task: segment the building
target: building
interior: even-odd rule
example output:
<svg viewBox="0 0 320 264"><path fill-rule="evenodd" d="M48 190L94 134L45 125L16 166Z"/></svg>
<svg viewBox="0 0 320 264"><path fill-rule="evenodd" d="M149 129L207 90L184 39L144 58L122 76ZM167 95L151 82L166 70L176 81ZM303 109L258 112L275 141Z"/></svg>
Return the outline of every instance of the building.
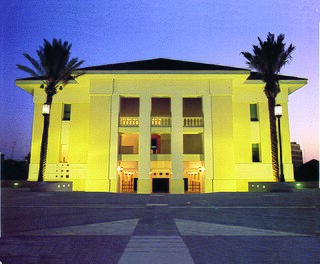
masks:
<svg viewBox="0 0 320 264"><path fill-rule="evenodd" d="M303 164L303 154L299 144L298 144L295 142L291 142L291 150L292 160L294 171L295 173L299 167Z"/></svg>
<svg viewBox="0 0 320 264"><path fill-rule="evenodd" d="M264 91L264 84L257 73L245 69L225 66L165 59L146 60L83 68L87 72L72 82L54 97L51 113L47 162L46 181L72 181L74 191L128 192L147 193L157 192L178 193L206 193L224 191L248 191L248 181L273 181L271 159L268 108L267 100ZM41 82L33 78L16 80L17 86L32 94L34 99L34 114L29 181L37 181L43 118L41 113L46 94L40 87ZM288 117L288 95L307 84L307 79L288 76L280 76L281 93L277 96L277 102L283 106L282 131L284 173L287 181L294 181L293 174Z"/></svg>

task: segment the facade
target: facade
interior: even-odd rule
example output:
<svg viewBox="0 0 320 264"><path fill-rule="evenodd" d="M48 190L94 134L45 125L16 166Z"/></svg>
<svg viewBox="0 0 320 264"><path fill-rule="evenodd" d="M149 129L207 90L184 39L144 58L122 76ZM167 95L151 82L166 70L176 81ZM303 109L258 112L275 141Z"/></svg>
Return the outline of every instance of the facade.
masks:
<svg viewBox="0 0 320 264"><path fill-rule="evenodd" d="M84 68L85 74L70 83L54 97L51 111L47 162L46 181L73 181L73 191L127 192L148 193L204 193L230 191L248 191L248 182L257 181L273 181L271 159L268 108L267 100L263 91L264 85L258 74L245 69L209 64L163 59L150 60L113 64ZM29 181L37 181L43 120L41 112L46 93L40 88L41 81L31 78L17 80L16 84L34 96L34 114ZM277 102L283 106L282 131L284 172L288 181L294 181L292 164L288 115L288 95L306 84L308 80L289 76L280 76L281 93L277 96Z"/></svg>
<svg viewBox="0 0 320 264"><path fill-rule="evenodd" d="M294 171L295 172L303 163L303 154L299 144L298 144L295 142L291 142L291 150L292 160Z"/></svg>

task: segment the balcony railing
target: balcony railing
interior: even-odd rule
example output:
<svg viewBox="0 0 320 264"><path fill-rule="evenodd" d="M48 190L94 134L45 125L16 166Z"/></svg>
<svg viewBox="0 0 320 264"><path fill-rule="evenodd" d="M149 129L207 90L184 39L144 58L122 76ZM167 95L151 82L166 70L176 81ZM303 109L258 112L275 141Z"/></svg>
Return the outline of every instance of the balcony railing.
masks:
<svg viewBox="0 0 320 264"><path fill-rule="evenodd" d="M139 118L137 117L120 117L119 122L120 127L138 127L139 125Z"/></svg>
<svg viewBox="0 0 320 264"><path fill-rule="evenodd" d="M158 127L170 127L171 125L171 117L152 117L151 120L151 125L155 127L155 126Z"/></svg>
<svg viewBox="0 0 320 264"><path fill-rule="evenodd" d="M186 127L203 127L203 117L183 117L183 126ZM171 127L171 117L152 117L151 120L151 126L156 127ZM139 117L120 117L119 122L119 126L122 127L138 127L139 125Z"/></svg>
<svg viewBox="0 0 320 264"><path fill-rule="evenodd" d="M203 127L203 117L184 117L183 120L183 126L186 127Z"/></svg>

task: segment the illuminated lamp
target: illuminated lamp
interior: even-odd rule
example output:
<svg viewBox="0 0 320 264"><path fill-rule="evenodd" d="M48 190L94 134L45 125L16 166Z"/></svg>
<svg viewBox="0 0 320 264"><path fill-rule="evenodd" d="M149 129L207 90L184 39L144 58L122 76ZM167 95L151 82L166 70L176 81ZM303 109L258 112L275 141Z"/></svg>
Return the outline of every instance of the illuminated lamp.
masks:
<svg viewBox="0 0 320 264"><path fill-rule="evenodd" d="M50 105L45 103L46 104L43 104L42 110L42 114L45 115L49 115L50 113Z"/></svg>
<svg viewBox="0 0 320 264"><path fill-rule="evenodd" d="M275 113L275 115L277 118L281 118L282 116L282 106L279 104L277 104L274 109Z"/></svg>

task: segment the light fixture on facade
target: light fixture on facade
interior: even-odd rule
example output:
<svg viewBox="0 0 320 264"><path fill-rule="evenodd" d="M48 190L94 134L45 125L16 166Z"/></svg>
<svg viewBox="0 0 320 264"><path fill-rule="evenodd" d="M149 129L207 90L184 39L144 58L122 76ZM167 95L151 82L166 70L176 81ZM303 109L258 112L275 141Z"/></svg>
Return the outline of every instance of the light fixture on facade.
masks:
<svg viewBox="0 0 320 264"><path fill-rule="evenodd" d="M122 172L123 171L123 167L119 166L118 167L118 172Z"/></svg>
<svg viewBox="0 0 320 264"><path fill-rule="evenodd" d="M50 105L45 103L46 104L43 104L42 110L42 114L45 115L49 115L50 113Z"/></svg>

